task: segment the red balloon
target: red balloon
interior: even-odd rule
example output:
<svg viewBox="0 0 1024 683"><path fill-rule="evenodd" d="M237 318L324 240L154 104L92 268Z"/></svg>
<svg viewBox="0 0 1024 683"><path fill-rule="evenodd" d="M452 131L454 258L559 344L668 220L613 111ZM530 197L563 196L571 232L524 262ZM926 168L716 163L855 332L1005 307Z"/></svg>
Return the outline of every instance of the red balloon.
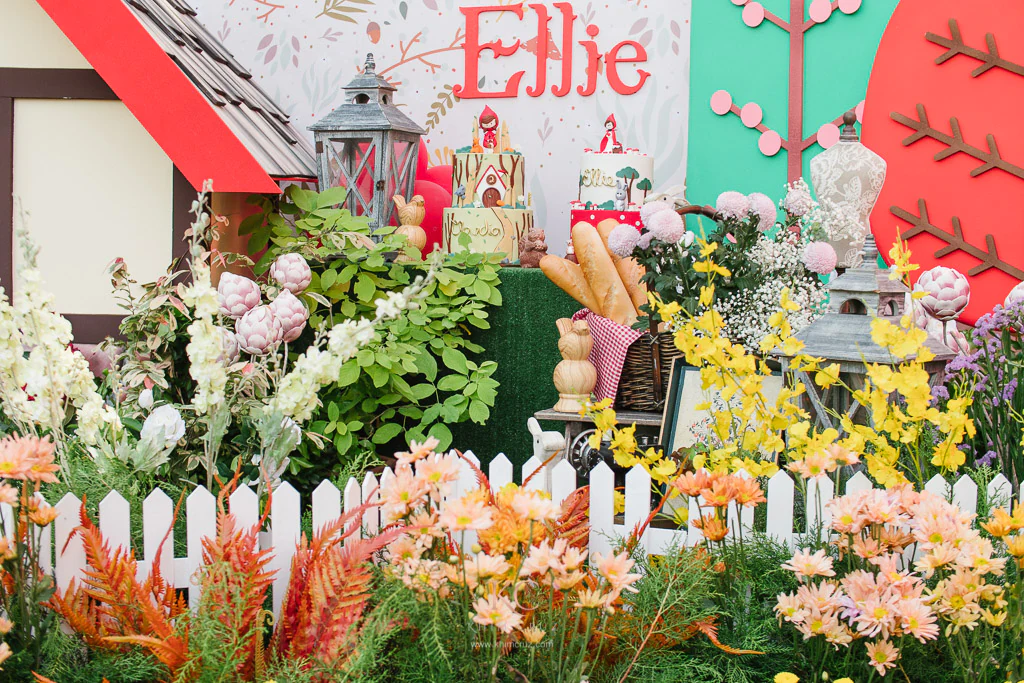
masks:
<svg viewBox="0 0 1024 683"><path fill-rule="evenodd" d="M1024 5L1016 0L992 0L969 3L958 0L903 0L897 7L884 34L873 67L864 110L863 143L888 161L887 179L870 221L882 254L886 256L898 230L908 240L914 262L922 266L915 276L937 265L952 267L969 276L972 300L960 320L971 324L994 307L1024 276L1024 241L1020 237L1020 198L1024 185L1024 132L1017 103L1024 97L1024 78L1006 66L1022 59L1014 43L1024 30ZM998 45L1005 63L979 60L989 55L988 42ZM956 45L952 38L962 39L966 52L948 59Z"/></svg>
<svg viewBox="0 0 1024 683"><path fill-rule="evenodd" d="M425 218L422 225L427 237L425 252L433 251L434 245L441 245L442 238L443 210L452 206L452 194L447 188L427 180L417 180L414 186L414 194L422 196L425 203Z"/></svg>
<svg viewBox="0 0 1024 683"><path fill-rule="evenodd" d="M429 163L429 156L425 145L421 142L418 149L418 154L416 170L416 178L423 178L427 172Z"/></svg>
<svg viewBox="0 0 1024 683"><path fill-rule="evenodd" d="M435 183L450 190L452 189L453 173L453 167L449 165L430 166L422 175L418 175L417 178Z"/></svg>

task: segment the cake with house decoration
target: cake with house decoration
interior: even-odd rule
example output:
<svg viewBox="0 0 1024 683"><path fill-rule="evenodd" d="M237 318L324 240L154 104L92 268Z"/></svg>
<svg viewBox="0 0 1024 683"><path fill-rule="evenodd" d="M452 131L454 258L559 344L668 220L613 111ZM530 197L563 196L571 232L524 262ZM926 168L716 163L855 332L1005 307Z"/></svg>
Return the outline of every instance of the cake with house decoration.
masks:
<svg viewBox="0 0 1024 683"><path fill-rule="evenodd" d="M624 147L618 138L616 118L612 113L605 122L605 134L598 149L585 149L581 160L578 199L571 204L571 225L585 222L595 225L610 219L641 228L640 208L653 188L654 158L635 149Z"/></svg>
<svg viewBox="0 0 1024 683"><path fill-rule="evenodd" d="M501 123L493 110L487 106L473 126L472 145L454 152L452 162L452 185L453 205L443 211L443 249L449 253L468 249L476 252L504 254L510 261L518 260L519 240L532 229L534 222L530 198L525 189L525 165L523 155L512 148L506 123Z"/></svg>

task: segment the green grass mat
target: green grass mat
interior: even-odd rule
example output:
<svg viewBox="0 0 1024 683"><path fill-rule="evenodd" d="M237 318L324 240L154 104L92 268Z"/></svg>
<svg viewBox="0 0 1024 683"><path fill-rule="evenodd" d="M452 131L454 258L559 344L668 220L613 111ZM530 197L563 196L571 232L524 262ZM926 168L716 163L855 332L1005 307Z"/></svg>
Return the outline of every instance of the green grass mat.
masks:
<svg viewBox="0 0 1024 683"><path fill-rule="evenodd" d="M532 439L527 429L527 419L539 410L551 408L557 402L557 393L552 382L552 372L561 359L557 346L559 335L554 322L559 318L570 316L582 307L545 277L540 270L511 267L500 270L503 305L491 312L491 329L474 334L473 340L487 349L479 360L493 360L499 364L495 377L500 383L497 400L487 424L483 426L470 423L453 425L454 447L464 451L472 450L485 465L498 453L505 453L515 466L518 481L521 465L532 456ZM545 429L560 430L565 426L559 423L541 423Z"/></svg>

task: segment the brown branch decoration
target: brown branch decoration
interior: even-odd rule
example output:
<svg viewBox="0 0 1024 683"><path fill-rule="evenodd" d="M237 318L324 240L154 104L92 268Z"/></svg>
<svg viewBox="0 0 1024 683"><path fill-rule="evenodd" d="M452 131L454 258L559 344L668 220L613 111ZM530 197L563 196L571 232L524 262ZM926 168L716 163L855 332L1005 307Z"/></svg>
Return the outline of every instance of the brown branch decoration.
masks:
<svg viewBox="0 0 1024 683"><path fill-rule="evenodd" d="M925 138L931 138L944 144L948 147L934 155L935 161L942 161L958 153L964 153L984 163L971 171L970 176L976 177L994 169L1002 170L1016 177L1024 179L1024 169L1005 160L999 151L994 135L990 133L986 135L987 150L970 145L964 139L957 116L950 118L951 134L943 133L930 125L924 104L917 104L917 120L896 112L891 113L891 118L916 132L902 141L903 146L909 146Z"/></svg>
<svg viewBox="0 0 1024 683"><path fill-rule="evenodd" d="M409 63L418 61L427 66L432 74L437 72L441 65L426 59L434 55L463 48L462 41L466 38L462 28L458 28L454 38L448 46L410 55L412 48L422 40L422 31L418 33L406 44L402 41L398 42L401 52L399 61L376 73L382 76L397 68Z"/></svg>
<svg viewBox="0 0 1024 683"><path fill-rule="evenodd" d="M257 19L267 23L274 12L279 9L283 9L284 5L275 3L268 0L252 0L256 5L267 9L261 14L257 14ZM233 6L236 0L230 0L229 6Z"/></svg>
<svg viewBox="0 0 1024 683"><path fill-rule="evenodd" d="M1024 66L1005 59L1000 56L995 37L992 32L986 33L985 39L987 50L971 47L965 43L957 20L953 18L949 19L950 37L945 37L932 32L926 33L926 40L946 48L948 50L934 60L939 66L954 57L961 54L982 62L983 63L971 72L971 76L975 78L994 68L998 68L1020 76L1024 76Z"/></svg>
<svg viewBox="0 0 1024 683"><path fill-rule="evenodd" d="M986 250L971 244L965 238L959 217L952 217L952 232L947 232L930 222L925 199L918 199L918 216L896 206L892 206L890 210L892 214L912 225L910 229L902 234L902 238L909 239L924 232L946 243L946 246L936 251L934 257L941 258L957 251L963 252L979 260L979 264L968 271L968 275L973 277L994 268L1020 280L1024 280L1024 271L999 258L994 236L990 234L985 236Z"/></svg>

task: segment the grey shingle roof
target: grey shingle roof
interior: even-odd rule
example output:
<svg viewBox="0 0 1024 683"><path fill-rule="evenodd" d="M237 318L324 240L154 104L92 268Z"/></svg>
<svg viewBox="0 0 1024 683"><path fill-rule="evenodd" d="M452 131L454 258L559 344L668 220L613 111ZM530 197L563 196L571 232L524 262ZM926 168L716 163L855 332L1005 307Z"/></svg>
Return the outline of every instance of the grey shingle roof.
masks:
<svg viewBox="0 0 1024 683"><path fill-rule="evenodd" d="M252 76L198 20L196 12L182 0L124 0L153 38L214 107L223 120L270 176L278 178L315 178L317 174L312 144L292 126L286 113L253 81Z"/></svg>

